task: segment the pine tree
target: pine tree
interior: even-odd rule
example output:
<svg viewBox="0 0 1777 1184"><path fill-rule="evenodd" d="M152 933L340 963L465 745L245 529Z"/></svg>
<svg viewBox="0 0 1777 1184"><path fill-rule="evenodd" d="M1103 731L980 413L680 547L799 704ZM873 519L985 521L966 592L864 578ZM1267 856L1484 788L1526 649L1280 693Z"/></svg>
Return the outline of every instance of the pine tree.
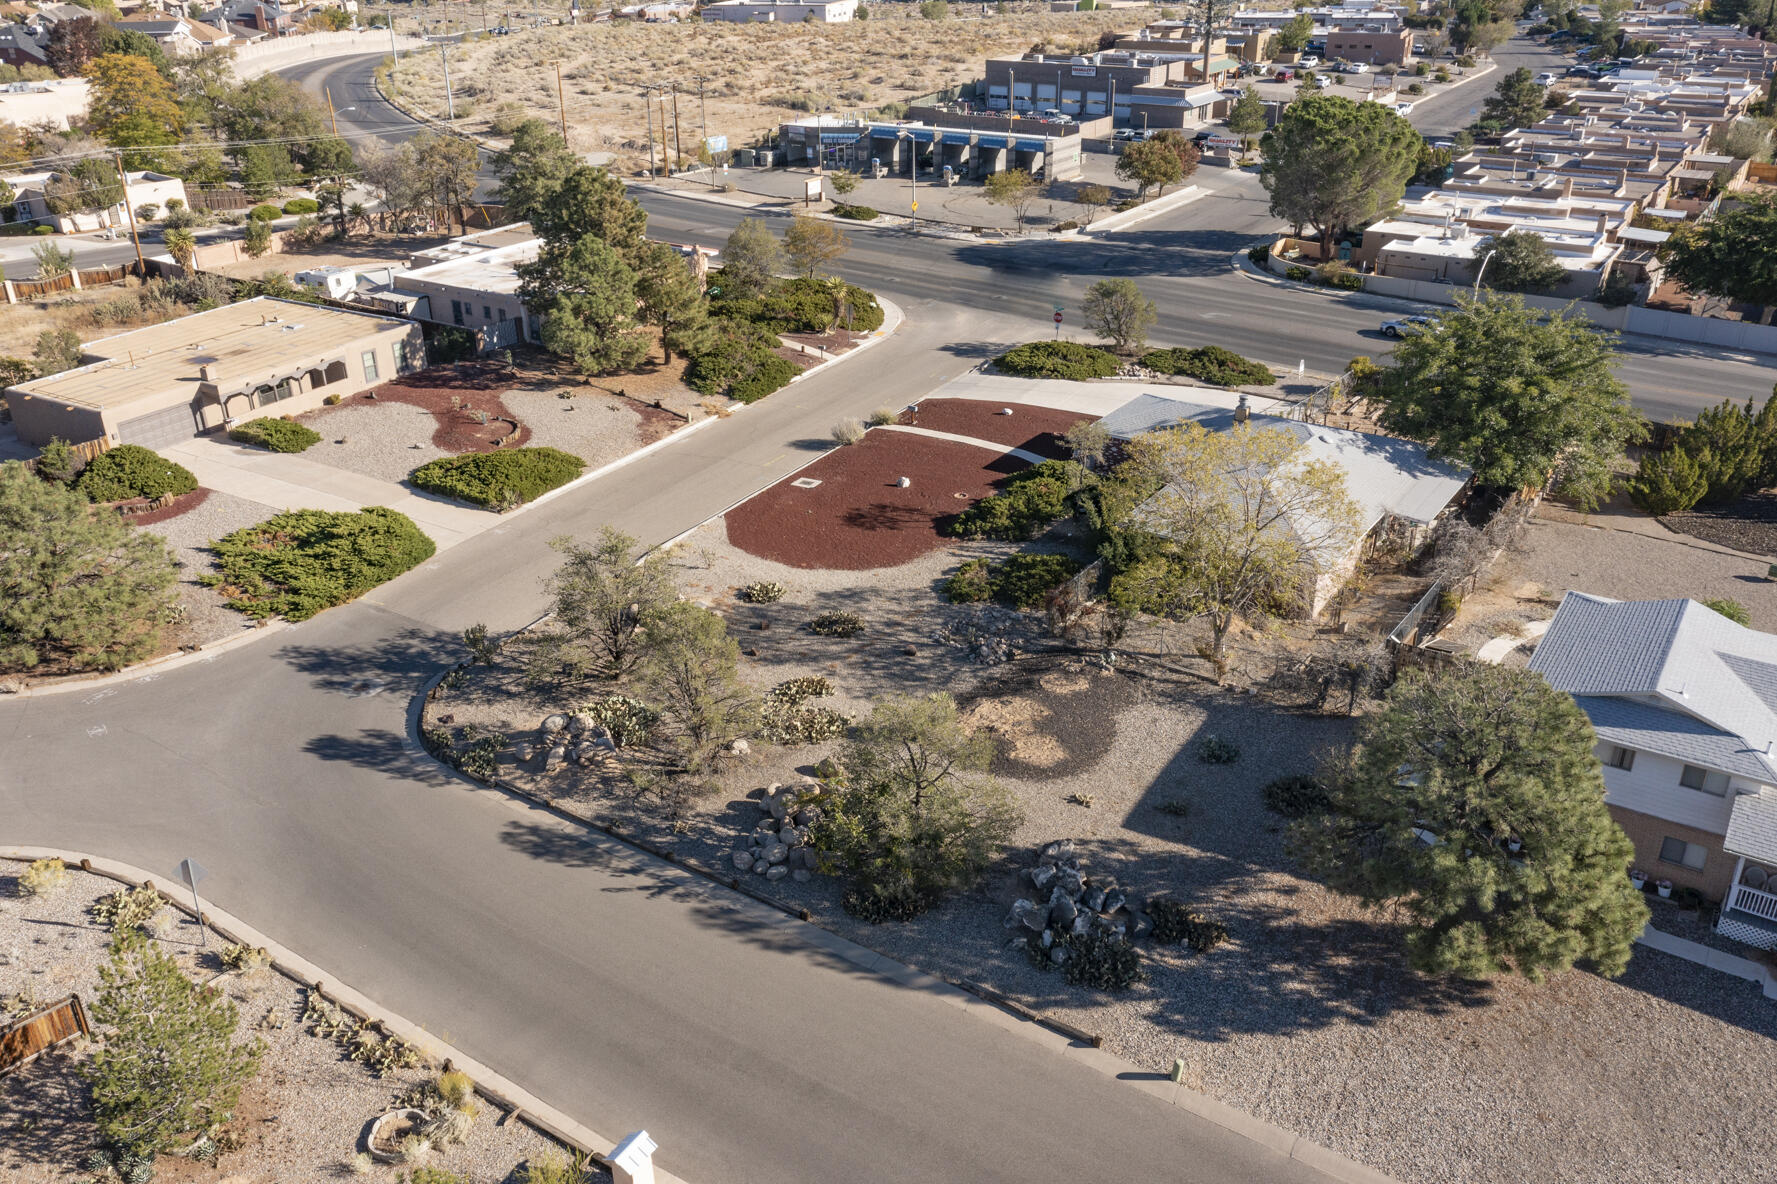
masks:
<svg viewBox="0 0 1777 1184"><path fill-rule="evenodd" d="M661 330L664 361L671 364L675 350L681 354L695 353L709 341L708 305L701 287L686 260L674 246L655 242L644 252L636 285L642 319Z"/></svg>
<svg viewBox="0 0 1777 1184"><path fill-rule="evenodd" d="M256 1074L263 1045L235 1041L239 1017L232 1001L187 979L171 956L140 934L120 933L108 964L100 968L100 990L92 1010L95 1023L107 1033L82 1073L90 1084L100 1137L108 1144L143 1154L169 1150L179 1138L224 1120L245 1085Z"/></svg>
<svg viewBox="0 0 1777 1184"><path fill-rule="evenodd" d="M568 248L548 243L536 262L521 266L521 295L527 307L542 310L541 343L553 353L569 358L582 374L597 375L634 369L648 354L649 340L637 324L636 274L613 247L590 233Z"/></svg>
<svg viewBox="0 0 1777 1184"><path fill-rule="evenodd" d="M158 537L133 528L112 512L95 511L81 492L37 478L21 461L0 464L0 669L30 669L47 662L82 669L113 669L150 655L171 612L176 569L172 555Z"/></svg>
<svg viewBox="0 0 1777 1184"><path fill-rule="evenodd" d="M581 163L554 127L540 119L529 118L514 130L510 147L494 155L490 163L499 184L493 199L503 203L505 219L513 221L530 219L543 211L560 191L568 175L576 170Z"/></svg>
<svg viewBox="0 0 1777 1184"><path fill-rule="evenodd" d="M1512 972L1536 981L1585 961L1610 978L1623 973L1649 910L1626 876L1635 849L1607 810L1592 726L1573 700L1532 672L1474 663L1442 675L1409 672L1390 691L1385 709L1365 722L1348 773L1330 788L1330 813L1296 824L1291 841L1305 864L1331 886L1372 906L1393 905L1410 920L1405 944L1413 964L1424 971L1481 979Z"/></svg>
<svg viewBox="0 0 1777 1184"><path fill-rule="evenodd" d="M743 218L727 239L721 254L723 263L720 274L720 287L724 296L747 297L760 295L768 289L784 266L783 248L762 220L755 218Z"/></svg>

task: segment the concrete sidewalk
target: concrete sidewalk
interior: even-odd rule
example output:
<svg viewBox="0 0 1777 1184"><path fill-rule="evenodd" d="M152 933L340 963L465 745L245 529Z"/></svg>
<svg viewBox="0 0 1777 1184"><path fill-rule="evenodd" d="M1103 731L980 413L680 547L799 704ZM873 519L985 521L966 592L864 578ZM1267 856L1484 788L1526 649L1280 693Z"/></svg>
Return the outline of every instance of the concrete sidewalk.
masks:
<svg viewBox="0 0 1777 1184"><path fill-rule="evenodd" d="M415 492L402 485L365 476L296 455L270 452L219 438L196 437L162 449L165 454L191 470L202 486L277 508L355 511L376 504L407 514L444 551L497 524L500 515Z"/></svg>

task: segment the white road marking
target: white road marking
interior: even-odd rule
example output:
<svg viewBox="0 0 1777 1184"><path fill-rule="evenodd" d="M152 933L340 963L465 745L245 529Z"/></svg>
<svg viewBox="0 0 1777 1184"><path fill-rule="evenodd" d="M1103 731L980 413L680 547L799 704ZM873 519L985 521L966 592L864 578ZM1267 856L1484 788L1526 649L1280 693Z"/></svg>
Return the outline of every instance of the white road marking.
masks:
<svg viewBox="0 0 1777 1184"><path fill-rule="evenodd" d="M86 734L91 738L96 738L101 737L107 734L108 730L103 724L90 727L86 729Z"/></svg>
<svg viewBox="0 0 1777 1184"><path fill-rule="evenodd" d="M95 704L118 693L115 688L110 688L97 692L97 693L82 700L83 704L90 705Z"/></svg>

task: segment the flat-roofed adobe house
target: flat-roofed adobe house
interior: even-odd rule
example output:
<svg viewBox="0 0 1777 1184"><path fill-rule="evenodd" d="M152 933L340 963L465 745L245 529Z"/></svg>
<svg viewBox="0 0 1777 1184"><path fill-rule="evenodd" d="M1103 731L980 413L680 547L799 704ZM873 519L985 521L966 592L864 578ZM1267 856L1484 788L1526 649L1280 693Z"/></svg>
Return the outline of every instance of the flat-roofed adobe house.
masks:
<svg viewBox="0 0 1777 1184"><path fill-rule="evenodd" d="M1723 903L1716 929L1727 936L1765 949L1777 948L1777 636L1747 628L1692 600L1620 601L1569 591L1528 664L1554 687L1572 695L1597 732L1608 807L1634 843L1641 869Z"/></svg>
<svg viewBox="0 0 1777 1184"><path fill-rule="evenodd" d="M421 328L412 321L261 296L83 344L81 366L7 388L4 395L21 440L41 447L53 436L75 443L97 440L157 448L260 414L282 415L317 408L327 396L354 394L425 365Z"/></svg>

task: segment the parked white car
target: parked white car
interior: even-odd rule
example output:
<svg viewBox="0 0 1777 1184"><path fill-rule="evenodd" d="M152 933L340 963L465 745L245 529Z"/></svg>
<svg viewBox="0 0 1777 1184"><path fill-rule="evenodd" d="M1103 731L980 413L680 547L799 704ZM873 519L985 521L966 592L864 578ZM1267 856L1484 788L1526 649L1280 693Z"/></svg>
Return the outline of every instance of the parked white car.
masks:
<svg viewBox="0 0 1777 1184"><path fill-rule="evenodd" d="M1369 74L1371 68L1369 64L1360 62L1351 62L1345 64L1342 68L1343 72L1355 75Z"/></svg>
<svg viewBox="0 0 1777 1184"><path fill-rule="evenodd" d="M1555 72L1548 71L1537 74L1534 81L1537 85L1547 87L1552 85L1557 81L1558 76Z"/></svg>
<svg viewBox="0 0 1777 1184"><path fill-rule="evenodd" d="M1324 89L1333 86L1336 80L1330 75L1324 74L1318 74L1313 76L1314 81L1319 88Z"/></svg>
<svg viewBox="0 0 1777 1184"><path fill-rule="evenodd" d="M1311 69L1320 65L1320 58L1311 56L1304 56L1295 64L1295 68L1303 70Z"/></svg>

